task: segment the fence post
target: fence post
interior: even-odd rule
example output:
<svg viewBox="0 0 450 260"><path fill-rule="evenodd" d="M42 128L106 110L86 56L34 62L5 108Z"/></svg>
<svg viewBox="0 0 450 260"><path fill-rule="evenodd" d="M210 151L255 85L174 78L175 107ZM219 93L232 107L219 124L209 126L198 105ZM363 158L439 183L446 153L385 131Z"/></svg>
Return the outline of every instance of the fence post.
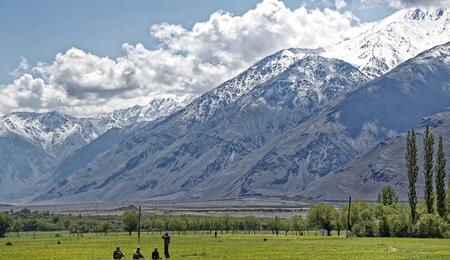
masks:
<svg viewBox="0 0 450 260"><path fill-rule="evenodd" d="M350 228L350 222L351 206L351 197L349 197L348 209L347 224L347 232L346 236L348 237L349 236Z"/></svg>
<svg viewBox="0 0 450 260"><path fill-rule="evenodd" d="M139 244L141 240L141 234L140 236L141 230L141 206L139 206L138 221L138 240Z"/></svg>

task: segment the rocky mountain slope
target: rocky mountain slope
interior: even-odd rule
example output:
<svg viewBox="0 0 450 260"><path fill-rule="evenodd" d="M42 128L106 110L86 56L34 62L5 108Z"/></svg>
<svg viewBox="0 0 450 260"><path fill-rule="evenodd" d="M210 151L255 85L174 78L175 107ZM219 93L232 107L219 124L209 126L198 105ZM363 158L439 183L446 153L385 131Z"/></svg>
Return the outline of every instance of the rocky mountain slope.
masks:
<svg viewBox="0 0 450 260"><path fill-rule="evenodd" d="M315 55L306 55L278 76L254 88L201 124L180 124L191 105L160 122L132 130L115 146L47 191L39 199L63 198L69 200L82 200L94 197L100 200L110 200L151 197L164 195L173 198L223 198L265 195L273 196L298 195L315 180L332 172L368 150L379 142L415 126L422 118L446 109L450 104L450 43L429 50L402 64L387 74L358 87L365 79L364 75L351 65L342 61L328 59ZM200 98L192 103L204 101ZM403 115L400 119L397 112Z"/></svg>
<svg viewBox="0 0 450 260"><path fill-rule="evenodd" d="M115 111L107 114L102 114L94 118L77 118L55 112L43 113L18 112L0 117L0 150L2 155L0 159L0 198L16 198L24 196L31 192L30 187L34 187L36 181L42 178L47 178L57 165L76 151L96 139L111 128L128 126L142 122L149 122L178 110L182 105L173 99L156 99L145 106L137 106L127 109Z"/></svg>
<svg viewBox="0 0 450 260"><path fill-rule="evenodd" d="M370 200L375 200L380 190L385 186L392 186L399 195L401 199L406 201L408 197L408 179L406 173L405 149L406 145L406 134L401 134L390 138L380 143L368 152L364 154L360 157L352 161L334 173L326 176L317 180L309 186L302 194L306 197L318 200L346 200L350 196L355 199ZM424 187L423 166L423 132L426 126L428 125L436 139L436 145L439 135L443 137L446 151L450 151L450 112L443 112L424 119L415 130L417 134L418 151L418 155L420 170L417 188L418 193L422 196ZM447 172L450 172L450 166L447 164ZM450 154L447 153L447 160L450 160Z"/></svg>
<svg viewBox="0 0 450 260"><path fill-rule="evenodd" d="M186 192L206 182L212 177L222 173L254 151L262 147L268 140L294 126L331 102L338 99L346 93L356 88L367 79L358 69L340 60L328 59L312 54L308 54L293 64L277 76L255 87L218 111L211 118L203 117L203 124L198 124L198 116L190 117L191 122L187 122L187 115L202 114L203 110L193 110L205 102L205 96L198 98L183 110L156 124L149 124L140 129L133 130L117 145L75 172L63 181L52 187L48 193L43 195L40 199L48 199L73 196L78 197L94 197L106 200L136 197L140 198L170 193ZM221 179L222 184L228 184Z"/></svg>
<svg viewBox="0 0 450 260"><path fill-rule="evenodd" d="M150 122L179 110L191 101L189 100L180 100L172 98L158 98L143 106L137 105L130 108L120 110L116 110L110 113L103 113L89 119L99 130L103 133L112 128L120 128L145 122Z"/></svg>
<svg viewBox="0 0 450 260"><path fill-rule="evenodd" d="M303 192L303 190L315 185L315 180L336 170L369 150L380 142L415 127L423 118L445 110L450 106L450 42L427 51L400 65L386 75L369 82L362 87L348 94L339 102L321 111L313 117L293 128L271 142L258 154L238 166L232 172L234 179L229 186L210 186L213 189L220 189L222 193L231 196L239 196L255 194L276 195L293 195L298 194L309 197L315 197L314 193ZM212 185L216 180L210 180Z"/></svg>

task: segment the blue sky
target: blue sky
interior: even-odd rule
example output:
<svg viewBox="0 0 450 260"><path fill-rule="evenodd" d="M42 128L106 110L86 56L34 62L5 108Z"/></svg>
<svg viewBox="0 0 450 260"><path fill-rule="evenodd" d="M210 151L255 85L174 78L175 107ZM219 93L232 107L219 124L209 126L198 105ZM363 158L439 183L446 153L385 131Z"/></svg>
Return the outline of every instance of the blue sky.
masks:
<svg viewBox="0 0 450 260"><path fill-rule="evenodd" d="M148 33L152 24L165 23L180 24L187 28L192 27L196 22L206 20L214 11L223 10L239 16L257 5L258 0L191 0L187 1L173 0L136 0L130 1L120 0L83 0L71 1L49 0L34 1L20 0L0 0L0 35L1 39L0 44L0 83L6 83L14 78L9 73L15 70L19 64L21 57L26 58L32 66L38 62L51 62L57 52L63 52L72 47L76 47L103 56L117 57L122 54L122 43L141 43L148 48L156 46L159 42ZM372 21L383 17L392 12L392 9L382 7L366 9L351 1L347 1L348 5L344 10L350 10L363 21ZM309 1L285 0L284 3L290 8L296 8L303 4L313 8L334 7L329 5L330 1Z"/></svg>

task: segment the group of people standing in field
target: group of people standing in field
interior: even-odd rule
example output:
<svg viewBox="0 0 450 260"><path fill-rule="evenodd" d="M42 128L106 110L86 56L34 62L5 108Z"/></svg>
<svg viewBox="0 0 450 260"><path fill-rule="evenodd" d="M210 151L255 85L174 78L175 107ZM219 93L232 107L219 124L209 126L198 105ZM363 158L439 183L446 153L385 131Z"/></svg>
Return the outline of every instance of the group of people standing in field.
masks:
<svg viewBox="0 0 450 260"><path fill-rule="evenodd" d="M170 258L169 253L170 235L167 233L162 236L162 238L164 241L164 255L166 259ZM125 255L120 249L120 247L117 247L115 251L113 253L113 259L121 259L125 257ZM132 258L133 259L143 259L145 258L141 252L140 247L137 247L135 251L133 251ZM162 259L159 254L158 248L154 248L154 251L152 252L151 259L154 260Z"/></svg>

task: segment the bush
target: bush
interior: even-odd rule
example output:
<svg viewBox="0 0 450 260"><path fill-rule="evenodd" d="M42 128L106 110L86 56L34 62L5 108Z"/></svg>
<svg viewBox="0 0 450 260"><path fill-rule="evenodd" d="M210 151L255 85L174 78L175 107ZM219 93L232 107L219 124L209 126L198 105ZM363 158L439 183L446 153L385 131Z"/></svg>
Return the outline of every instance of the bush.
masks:
<svg viewBox="0 0 450 260"><path fill-rule="evenodd" d="M380 192L378 196L378 203L385 206L389 206L397 204L399 199L398 195L397 195L392 187L388 186L385 186Z"/></svg>
<svg viewBox="0 0 450 260"><path fill-rule="evenodd" d="M369 237L377 235L379 229L378 226L378 222L376 218L376 213L374 207L365 202L358 201L353 204L351 212L351 224L352 228L351 229L353 234L357 236L362 237L369 236Z"/></svg>
<svg viewBox="0 0 450 260"><path fill-rule="evenodd" d="M390 237L392 232L391 231L390 222L389 224L389 219L388 215L381 215L379 218L379 236L384 237Z"/></svg>
<svg viewBox="0 0 450 260"><path fill-rule="evenodd" d="M313 227L315 227L323 229L327 231L327 235L329 236L331 235L331 231L333 228L333 223L334 223L337 216L337 212L336 212L335 208L330 205L324 204L316 204L312 206L308 212L307 219L308 223Z"/></svg>
<svg viewBox="0 0 450 260"><path fill-rule="evenodd" d="M364 234L364 228L358 223L357 223L352 226L352 235L361 236Z"/></svg>
<svg viewBox="0 0 450 260"><path fill-rule="evenodd" d="M377 211L376 216L379 221L379 227L378 231L380 236L387 237L406 237L409 233L410 225L410 220L408 210L408 208L406 207L394 205L395 206L387 206L377 205Z"/></svg>
<svg viewBox="0 0 450 260"><path fill-rule="evenodd" d="M130 212L125 212L122 216L122 218L124 226L124 230L128 232L130 236L133 231L137 231L138 223L138 214L135 212L134 212L128 211Z"/></svg>
<svg viewBox="0 0 450 260"><path fill-rule="evenodd" d="M415 227L416 234L420 237L435 238L442 238L447 230L447 225L439 216L432 214L423 214L418 221Z"/></svg>
<svg viewBox="0 0 450 260"><path fill-rule="evenodd" d="M12 223L12 219L8 214L4 213L0 213L0 237L3 237L4 235L7 231L8 230Z"/></svg>
<svg viewBox="0 0 450 260"><path fill-rule="evenodd" d="M411 225L409 214L405 209L399 209L397 213L392 215L388 216L388 223L389 225L390 235L394 237L404 237L408 236L410 227Z"/></svg>
<svg viewBox="0 0 450 260"><path fill-rule="evenodd" d="M6 244L6 246L12 246L13 245L12 242L8 241Z"/></svg>

